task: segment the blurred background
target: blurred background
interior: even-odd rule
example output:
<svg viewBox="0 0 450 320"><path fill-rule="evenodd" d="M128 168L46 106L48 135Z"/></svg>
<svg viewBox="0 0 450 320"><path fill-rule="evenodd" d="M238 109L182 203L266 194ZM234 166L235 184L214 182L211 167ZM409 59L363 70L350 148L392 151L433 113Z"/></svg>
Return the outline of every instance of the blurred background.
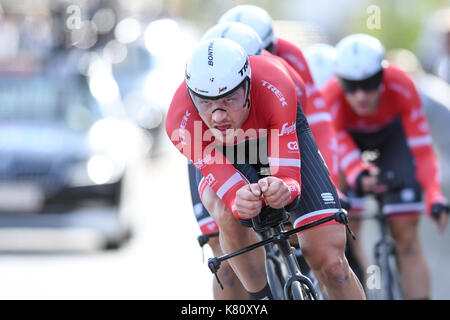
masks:
<svg viewBox="0 0 450 320"><path fill-rule="evenodd" d="M232 1L206 0L86 0L82 1L22 0L0 0L0 299L212 299L212 276L204 261L212 254L206 247L203 253L196 240L200 232L193 213L188 184L186 160L169 142L164 131L165 116L173 94L183 79L185 62L203 33L212 26L226 10L238 4L255 4L267 10L273 18L276 36L290 40L304 49L316 43L336 44L343 36L359 31L379 37L387 51L386 58L399 64L413 76L423 99L441 169L445 195L450 198L450 134L448 124L450 120L450 0L381 0L377 1L325 0ZM443 235L427 217L420 224L422 240L432 275L432 299L449 299L450 253L446 245L450 240L450 226ZM361 233L369 256L376 236L376 226L367 221Z"/></svg>

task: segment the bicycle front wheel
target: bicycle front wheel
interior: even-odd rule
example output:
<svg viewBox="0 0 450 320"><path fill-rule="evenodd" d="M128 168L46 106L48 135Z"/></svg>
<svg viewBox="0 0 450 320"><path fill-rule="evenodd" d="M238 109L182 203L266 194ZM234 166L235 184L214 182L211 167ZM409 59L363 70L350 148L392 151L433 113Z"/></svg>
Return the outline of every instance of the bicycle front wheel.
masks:
<svg viewBox="0 0 450 320"><path fill-rule="evenodd" d="M317 295L313 286L310 280L306 277L302 275L296 275L291 278L286 284L284 289L287 299L292 300L317 300Z"/></svg>
<svg viewBox="0 0 450 320"><path fill-rule="evenodd" d="M268 282L271 289L272 295L275 300L284 300L284 294L283 287L285 282L285 278L283 276L280 263L276 256L268 255L266 261L266 266Z"/></svg>
<svg viewBox="0 0 450 320"><path fill-rule="evenodd" d="M376 263L380 269L381 283L381 287L373 293L373 298L377 300L403 300L403 292L400 277L397 266L397 261L394 248L392 244L386 243L381 243L378 247L376 254Z"/></svg>

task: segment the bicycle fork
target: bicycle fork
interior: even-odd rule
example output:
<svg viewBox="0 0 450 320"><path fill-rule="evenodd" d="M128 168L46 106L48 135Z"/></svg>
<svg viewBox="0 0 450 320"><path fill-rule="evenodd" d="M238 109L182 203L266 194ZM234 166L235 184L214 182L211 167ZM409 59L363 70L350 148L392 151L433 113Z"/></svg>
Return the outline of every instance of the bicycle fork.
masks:
<svg viewBox="0 0 450 320"><path fill-rule="evenodd" d="M286 299L290 300L294 298L301 299L305 299L302 294L310 294L314 300L317 300L317 296L312 284L311 280L307 277L300 273L300 268L298 264L295 252L288 242L281 239L275 239L275 244L276 242L281 252L281 256L288 270L290 276L284 286L284 294ZM300 284L298 292L302 297L293 297L293 287L296 283ZM303 283L306 287L309 292L303 292L301 289ZM283 231L281 226L276 227L280 229L280 233Z"/></svg>

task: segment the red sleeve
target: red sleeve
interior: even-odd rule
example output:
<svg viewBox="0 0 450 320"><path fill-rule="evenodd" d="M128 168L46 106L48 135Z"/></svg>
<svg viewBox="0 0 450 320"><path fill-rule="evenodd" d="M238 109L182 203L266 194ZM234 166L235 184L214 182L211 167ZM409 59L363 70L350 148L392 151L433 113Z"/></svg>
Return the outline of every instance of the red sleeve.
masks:
<svg viewBox="0 0 450 320"><path fill-rule="evenodd" d="M285 60L279 56L272 54L265 50L263 50L263 54L272 58L279 62L287 71L295 86L296 91L297 95L297 98L302 108L306 107L307 100L306 95L306 88L304 80L302 78L294 68Z"/></svg>
<svg viewBox="0 0 450 320"><path fill-rule="evenodd" d="M304 111L321 154L330 172L332 181L337 184L339 170L337 150L337 138L335 129L331 120L331 115L329 114L328 107L320 92L316 87L308 65L302 52L298 47L287 41L279 38L276 45L276 54L288 62L293 72L297 74L303 80L306 91L306 101L301 105ZM294 80L296 76L292 76Z"/></svg>
<svg viewBox="0 0 450 320"><path fill-rule="evenodd" d="M402 108L402 112L401 117L407 140L408 145L414 157L416 166L416 177L425 192L427 212L430 214L430 210L433 203L445 201L441 189L440 174L437 160L433 150L431 137L420 97L415 87L413 82L403 71L397 70L396 78L388 84L388 88L398 91L399 103Z"/></svg>
<svg viewBox="0 0 450 320"><path fill-rule="evenodd" d="M246 182L242 176L226 158L224 155L213 147L215 138L210 134L208 135L207 128L192 104L188 95L185 81L176 92L169 108L166 120L166 131L172 142L183 155L193 162L196 167L200 170L207 182L234 215L238 217L236 210L234 210L235 194Z"/></svg>
<svg viewBox="0 0 450 320"><path fill-rule="evenodd" d="M329 113L332 119L335 131L337 142L338 168L344 172L346 179L346 181L350 188L355 188L356 179L362 171L368 169L371 165L362 161L361 158L361 152L352 138L346 131L345 122L345 111L343 107L345 97L344 97L337 79L333 77L324 87L322 90L322 94L325 102L329 109Z"/></svg>
<svg viewBox="0 0 450 320"><path fill-rule="evenodd" d="M339 178L339 168L338 145L337 135L331 119L331 116L327 109L323 110L315 110L311 112L311 108L306 116L319 150L330 173L331 179L335 186L338 186Z"/></svg>
<svg viewBox="0 0 450 320"><path fill-rule="evenodd" d="M300 154L296 130L297 101L297 97L295 85L289 74L288 70L278 62L272 58L268 57L262 57L258 60L270 61L270 63L258 66L252 69L252 75L256 80L255 93L252 97L253 101L257 100L258 113L264 118L268 132L268 153L271 175L282 179L288 186L291 192L291 202L299 196L301 191L300 166Z"/></svg>

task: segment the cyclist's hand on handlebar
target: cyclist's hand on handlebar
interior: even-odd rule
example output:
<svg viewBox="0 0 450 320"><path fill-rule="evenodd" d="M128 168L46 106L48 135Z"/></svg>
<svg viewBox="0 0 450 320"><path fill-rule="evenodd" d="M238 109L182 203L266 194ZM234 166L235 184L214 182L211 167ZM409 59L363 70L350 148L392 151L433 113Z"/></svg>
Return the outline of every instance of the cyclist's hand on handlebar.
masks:
<svg viewBox="0 0 450 320"><path fill-rule="evenodd" d="M373 192L375 189L378 183L379 168L374 166L366 171L361 177L360 184L361 191L365 193Z"/></svg>
<svg viewBox="0 0 450 320"><path fill-rule="evenodd" d="M291 199L290 191L286 183L282 180L273 176L269 176L259 180L258 184L263 194L266 204L275 209L283 208L284 206L288 205Z"/></svg>
<svg viewBox="0 0 450 320"><path fill-rule="evenodd" d="M262 194L259 185L256 183L250 184L244 186L237 191L236 196L235 206L239 216L245 219L250 219L258 215L262 209L261 194Z"/></svg>
<svg viewBox="0 0 450 320"><path fill-rule="evenodd" d="M446 227L448 222L449 210L450 210L448 205L440 203L435 203L431 208L431 212L432 216L438 225L439 231L442 234Z"/></svg>

